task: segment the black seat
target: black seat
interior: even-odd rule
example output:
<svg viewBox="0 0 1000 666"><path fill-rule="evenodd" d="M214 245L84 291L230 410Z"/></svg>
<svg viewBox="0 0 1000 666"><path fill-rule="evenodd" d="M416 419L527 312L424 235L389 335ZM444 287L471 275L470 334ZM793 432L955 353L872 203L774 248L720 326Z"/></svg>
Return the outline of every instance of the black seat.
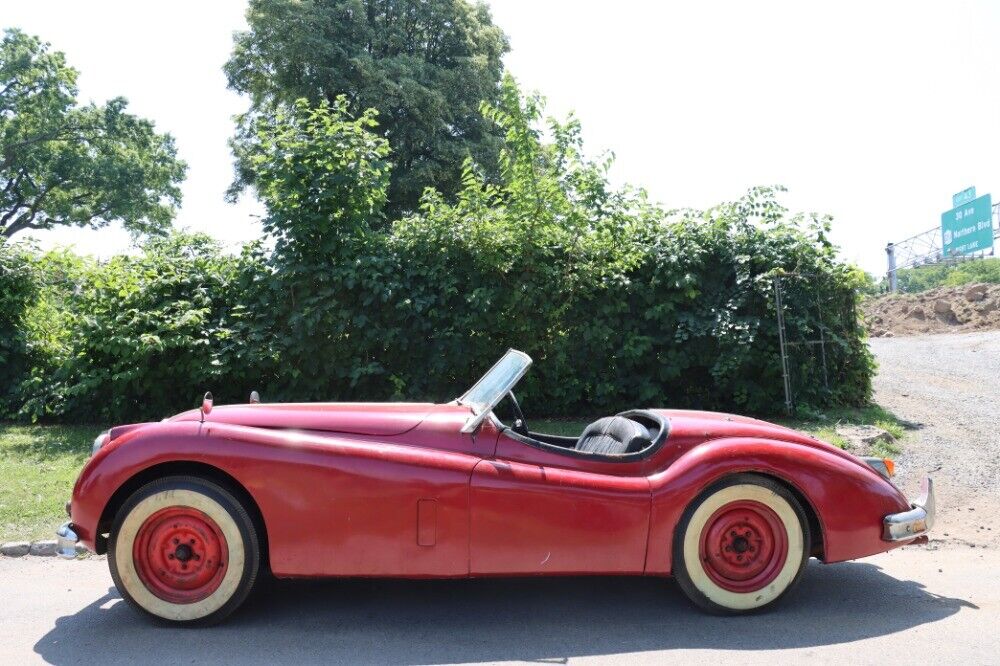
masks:
<svg viewBox="0 0 1000 666"><path fill-rule="evenodd" d="M574 449L581 452L608 455L619 455L641 451L652 444L652 437L648 429L640 423L624 416L618 415L600 419L587 426L576 443Z"/></svg>

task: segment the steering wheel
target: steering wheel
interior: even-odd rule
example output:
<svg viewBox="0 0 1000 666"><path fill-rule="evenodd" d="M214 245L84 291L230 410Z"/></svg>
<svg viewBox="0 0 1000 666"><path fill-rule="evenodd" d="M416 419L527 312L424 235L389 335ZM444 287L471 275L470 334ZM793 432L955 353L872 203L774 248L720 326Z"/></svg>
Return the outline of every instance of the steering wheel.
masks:
<svg viewBox="0 0 1000 666"><path fill-rule="evenodd" d="M514 394L513 391L509 391L508 394L515 416L515 420L512 426L512 429L519 434L528 437L529 433L524 415Z"/></svg>

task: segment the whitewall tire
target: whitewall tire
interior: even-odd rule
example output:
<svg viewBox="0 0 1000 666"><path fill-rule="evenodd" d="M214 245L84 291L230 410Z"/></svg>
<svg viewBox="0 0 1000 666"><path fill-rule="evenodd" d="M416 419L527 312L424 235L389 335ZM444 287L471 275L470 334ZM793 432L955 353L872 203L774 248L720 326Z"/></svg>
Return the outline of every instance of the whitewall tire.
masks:
<svg viewBox="0 0 1000 666"><path fill-rule="evenodd" d="M253 588L260 564L260 550L255 527L244 506L222 486L202 478L187 476L172 476L153 481L133 493L118 511L111 531L108 553L109 567L115 584L125 600L146 614L172 624L210 624L220 621L238 607Z"/></svg>
<svg viewBox="0 0 1000 666"><path fill-rule="evenodd" d="M682 589L695 604L711 612L732 614L759 610L774 604L795 586L803 574L810 552L809 524L802 506L788 489L770 478L752 474L737 474L718 482L699 495L686 509L675 533L673 548L673 571Z"/></svg>

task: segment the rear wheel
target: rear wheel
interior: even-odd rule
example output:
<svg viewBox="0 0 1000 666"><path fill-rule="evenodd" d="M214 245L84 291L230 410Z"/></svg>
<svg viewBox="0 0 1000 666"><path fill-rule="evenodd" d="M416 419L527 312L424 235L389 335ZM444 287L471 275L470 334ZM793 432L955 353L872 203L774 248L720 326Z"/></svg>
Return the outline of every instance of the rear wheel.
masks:
<svg viewBox="0 0 1000 666"><path fill-rule="evenodd" d="M810 537L808 521L801 505L784 486L766 477L740 473L715 484L696 498L685 511L676 532L673 548L674 573L682 589L694 603L711 612L733 614L758 610L774 604L798 583L808 559Z"/></svg>
<svg viewBox="0 0 1000 666"><path fill-rule="evenodd" d="M154 481L137 490L118 511L111 531L108 553L109 566L113 580L125 600L146 614L176 624L206 625L220 621L238 607L253 588L260 566L260 551L256 530L246 510L234 496L218 484L197 477L173 476Z"/></svg>

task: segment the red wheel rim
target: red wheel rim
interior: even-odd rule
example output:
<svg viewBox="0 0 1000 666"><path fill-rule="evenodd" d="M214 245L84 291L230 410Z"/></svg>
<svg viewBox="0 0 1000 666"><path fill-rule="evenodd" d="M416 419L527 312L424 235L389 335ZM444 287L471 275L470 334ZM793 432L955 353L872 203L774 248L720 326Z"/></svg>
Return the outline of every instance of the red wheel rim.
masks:
<svg viewBox="0 0 1000 666"><path fill-rule="evenodd" d="M700 556L704 571L713 582L728 591L739 593L753 592L762 589L776 578L784 566L788 553L788 540L784 525L776 513L764 503L748 500L741 500L726 504L715 511L703 527L700 540Z"/></svg>
<svg viewBox="0 0 1000 666"><path fill-rule="evenodd" d="M158 598L171 603L185 604L198 602L210 596L220 585L225 575L228 555L227 541L217 523L208 515L194 508L177 506L165 508L148 517L140 527L133 544L133 560L137 574L147 589Z"/></svg>

